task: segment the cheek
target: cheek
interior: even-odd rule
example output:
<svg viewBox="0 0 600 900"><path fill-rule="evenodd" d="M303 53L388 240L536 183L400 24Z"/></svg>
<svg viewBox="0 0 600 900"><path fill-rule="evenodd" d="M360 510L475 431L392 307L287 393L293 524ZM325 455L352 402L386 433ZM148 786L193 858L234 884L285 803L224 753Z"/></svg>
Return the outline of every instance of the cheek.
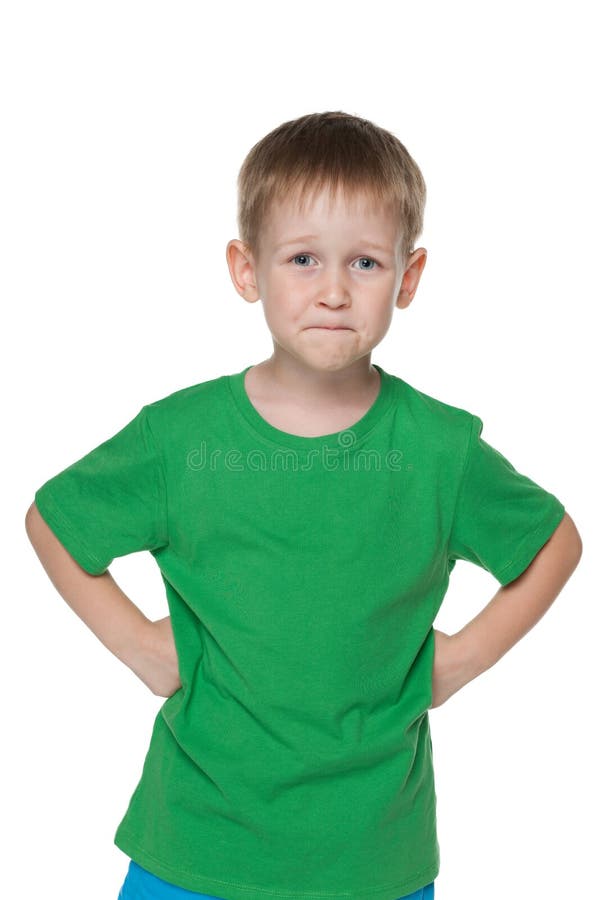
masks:
<svg viewBox="0 0 600 900"><path fill-rule="evenodd" d="M379 337L389 329L393 314L393 310L388 302L366 312L363 317L362 324L364 332L370 337Z"/></svg>
<svg viewBox="0 0 600 900"><path fill-rule="evenodd" d="M394 307L387 305L380 315L378 322L379 330L386 332L389 328L393 317Z"/></svg>
<svg viewBox="0 0 600 900"><path fill-rule="evenodd" d="M269 284L268 292L263 298L263 306L266 320L271 324L283 327L287 324L292 324L303 321L306 313L306 301L302 292L283 278L272 278Z"/></svg>
<svg viewBox="0 0 600 900"><path fill-rule="evenodd" d="M302 308L289 297L284 294L273 293L269 297L267 301L263 301L263 309L266 321L271 331L283 332L292 327L302 320Z"/></svg>

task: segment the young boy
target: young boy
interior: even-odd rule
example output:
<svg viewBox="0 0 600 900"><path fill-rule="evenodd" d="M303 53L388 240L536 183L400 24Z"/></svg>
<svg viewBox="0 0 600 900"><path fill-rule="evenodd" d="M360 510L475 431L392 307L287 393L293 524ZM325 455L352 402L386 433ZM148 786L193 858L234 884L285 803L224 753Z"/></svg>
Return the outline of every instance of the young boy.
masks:
<svg viewBox="0 0 600 900"><path fill-rule="evenodd" d="M58 591L105 645L165 701L156 717L141 777L115 835L115 844L131 858L120 898L215 897L231 900L387 900L432 898L439 865L429 712L494 663L540 619L574 571L583 549L579 533L560 500L527 477L481 438L482 421L476 414L433 398L370 360L389 327L394 309L409 307L425 265L426 250L413 248L422 228L426 186L417 166L397 137L368 121L340 112L325 112L286 122L253 146L239 173L239 239L228 242L227 261L235 289L250 304L260 299L275 349L269 359L147 403L120 431L39 487L25 521L30 540ZM457 558L490 571L502 586L482 612L454 636L432 629ZM113 558L145 549L153 554L164 581L170 616L151 623L118 587L107 569Z"/></svg>

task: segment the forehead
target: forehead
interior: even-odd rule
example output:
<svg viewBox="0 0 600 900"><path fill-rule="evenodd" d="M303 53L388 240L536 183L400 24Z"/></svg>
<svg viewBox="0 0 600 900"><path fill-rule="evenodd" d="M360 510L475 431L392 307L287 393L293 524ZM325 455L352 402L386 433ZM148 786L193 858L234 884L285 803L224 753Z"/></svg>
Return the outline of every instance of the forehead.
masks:
<svg viewBox="0 0 600 900"><path fill-rule="evenodd" d="M383 234L392 239L396 234L398 224L389 206L377 201L373 196L364 191L349 192L340 190L335 193L328 189L310 192L302 198L299 193L274 200L270 207L265 224L265 230L271 239L290 240L309 231L316 233L322 228L331 225L349 232L366 229L371 233Z"/></svg>

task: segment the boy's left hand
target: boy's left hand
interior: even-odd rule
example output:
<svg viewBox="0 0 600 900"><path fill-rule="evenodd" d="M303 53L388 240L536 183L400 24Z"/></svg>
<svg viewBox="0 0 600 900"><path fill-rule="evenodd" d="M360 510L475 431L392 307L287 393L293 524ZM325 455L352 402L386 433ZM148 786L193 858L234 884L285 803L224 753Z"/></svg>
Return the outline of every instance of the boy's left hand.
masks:
<svg viewBox="0 0 600 900"><path fill-rule="evenodd" d="M456 635L449 635L434 628L435 647L432 680L432 702L430 708L435 708L440 706L475 676L471 673L459 645Z"/></svg>

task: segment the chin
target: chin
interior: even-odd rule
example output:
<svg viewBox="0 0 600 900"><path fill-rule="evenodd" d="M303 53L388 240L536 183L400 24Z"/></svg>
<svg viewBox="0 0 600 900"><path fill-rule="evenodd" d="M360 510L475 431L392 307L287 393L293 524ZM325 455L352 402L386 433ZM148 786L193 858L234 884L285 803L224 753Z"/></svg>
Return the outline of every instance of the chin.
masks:
<svg viewBox="0 0 600 900"><path fill-rule="evenodd" d="M329 360L320 360L312 363L313 368L316 368L322 371L331 372L339 371L348 368L354 361L350 359L331 359Z"/></svg>

